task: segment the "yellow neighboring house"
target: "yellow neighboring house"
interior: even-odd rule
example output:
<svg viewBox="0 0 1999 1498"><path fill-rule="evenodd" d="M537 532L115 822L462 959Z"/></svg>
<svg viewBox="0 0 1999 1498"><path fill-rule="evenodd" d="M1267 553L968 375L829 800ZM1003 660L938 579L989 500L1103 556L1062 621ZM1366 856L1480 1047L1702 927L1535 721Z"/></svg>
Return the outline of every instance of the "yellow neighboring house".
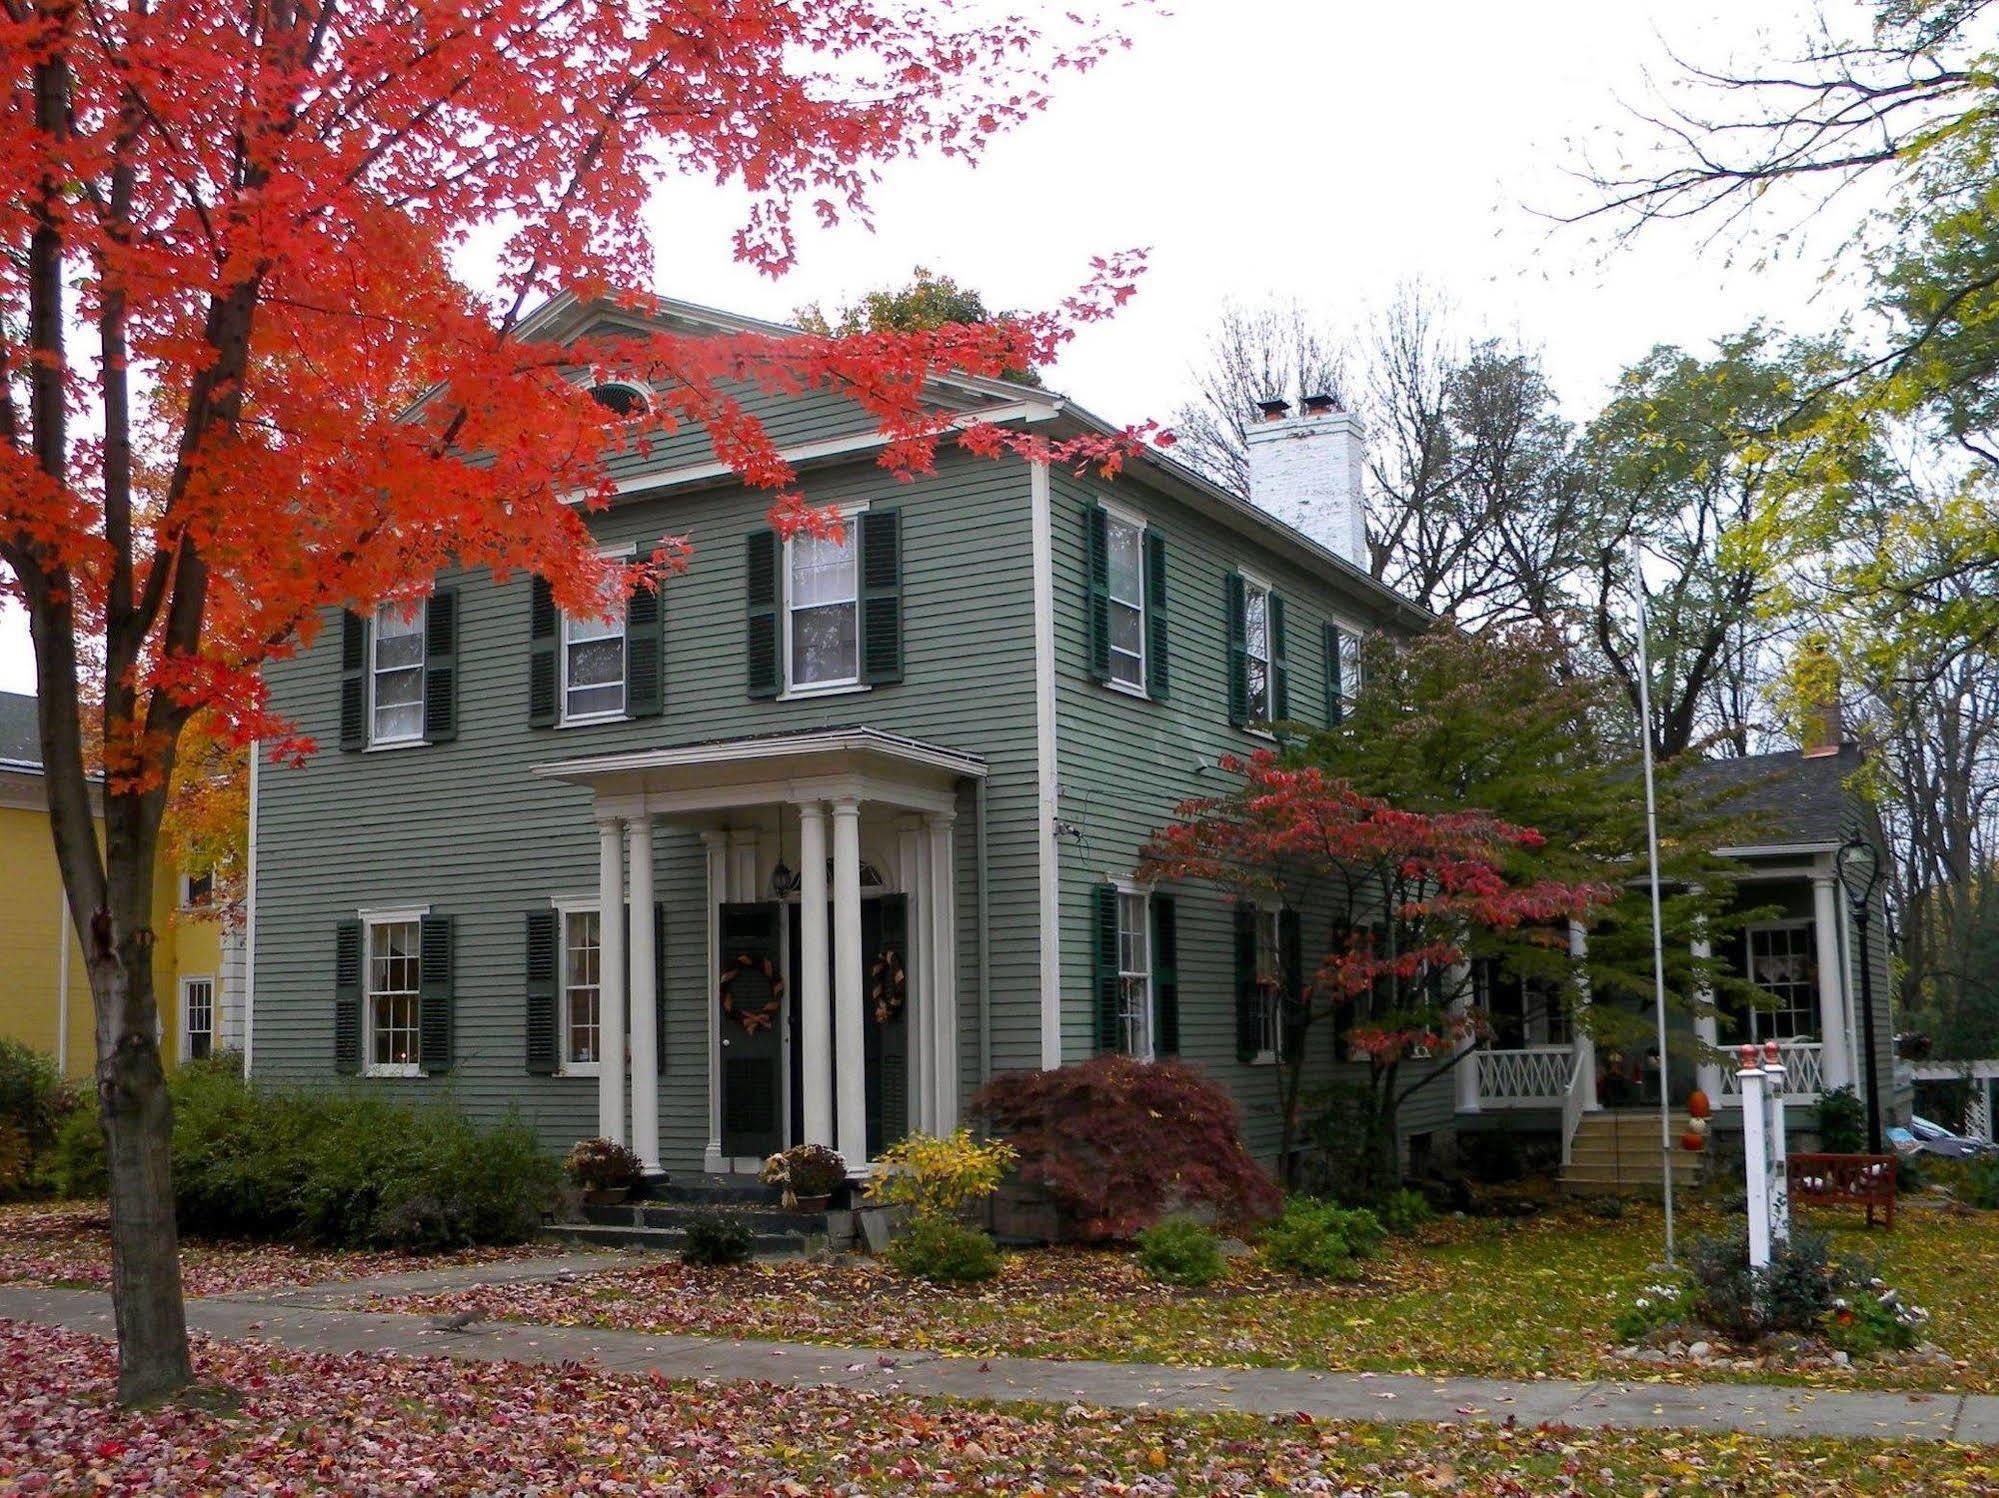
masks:
<svg viewBox="0 0 1999 1498"><path fill-rule="evenodd" d="M94 1014L81 949L68 915L48 825L34 697L0 691L0 865L7 886L0 902L0 1035L15 1038L56 1059L67 1076L87 1077L96 1063ZM157 882L155 980L162 1021L162 1053L168 1065L241 1043L243 980L242 941L216 918L196 914L206 897L206 883L162 868Z"/></svg>

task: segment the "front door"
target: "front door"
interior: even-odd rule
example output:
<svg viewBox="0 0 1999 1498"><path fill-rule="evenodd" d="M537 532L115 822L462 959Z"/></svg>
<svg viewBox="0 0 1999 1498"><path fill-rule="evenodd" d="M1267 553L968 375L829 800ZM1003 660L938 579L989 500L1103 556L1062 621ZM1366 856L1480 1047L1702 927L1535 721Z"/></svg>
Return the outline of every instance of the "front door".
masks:
<svg viewBox="0 0 1999 1498"><path fill-rule="evenodd" d="M717 977L721 1015L721 1150L725 1156L762 1157L782 1148L782 1050L787 1006L780 982L779 906L775 903L733 903L720 906L719 918L721 972Z"/></svg>
<svg viewBox="0 0 1999 1498"><path fill-rule="evenodd" d="M863 1081L869 1158L901 1139L908 1129L908 896L888 893L862 902L861 981L864 1015ZM798 993L802 984L800 907L793 905L789 911L791 992ZM794 1064L790 1076L792 1144L803 1141L802 1069ZM833 1038L834 1104L836 1111L842 1068L836 1034ZM833 917L829 906L828 923L830 933ZM838 959L829 955L829 966Z"/></svg>

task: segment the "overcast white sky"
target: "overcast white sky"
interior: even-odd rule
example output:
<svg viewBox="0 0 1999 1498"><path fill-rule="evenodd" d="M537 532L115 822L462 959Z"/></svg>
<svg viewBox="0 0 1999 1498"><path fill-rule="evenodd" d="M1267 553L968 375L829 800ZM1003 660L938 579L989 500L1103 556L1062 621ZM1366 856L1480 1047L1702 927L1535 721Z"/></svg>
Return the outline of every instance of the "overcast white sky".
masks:
<svg viewBox="0 0 1999 1498"><path fill-rule="evenodd" d="M1618 370L1661 341L1697 345L1758 317L1797 328L1826 324L1837 309L1813 302L1814 276L1797 263L1756 270L1697 252L1691 238L1654 235L1605 259L1587 231L1552 227L1533 211L1576 203L1574 140L1608 152L1630 124L1619 103L1643 98L1646 73L1669 74L1666 47L1711 63L1801 34L1801 0L1435 0L1423 5L1323 0L1169 0L1174 14L1140 19L1133 48L1064 89L1046 115L997 146L979 168L929 161L893 167L875 196L875 233L850 226L805 237L800 269L774 285L728 259L741 200L706 184L680 184L662 195L659 292L747 313L784 319L796 305L901 282L918 263L954 276L1000 307L1046 307L1083 281L1091 254L1143 244L1153 251L1140 294L1115 321L1085 331L1048 380L1109 419L1167 418L1185 394L1188 365L1224 299L1295 298L1336 326L1350 325L1412 277L1453 298L1469 328L1519 334L1540 345L1565 404L1586 413ZM23 621L0 617L0 689L34 690Z"/></svg>

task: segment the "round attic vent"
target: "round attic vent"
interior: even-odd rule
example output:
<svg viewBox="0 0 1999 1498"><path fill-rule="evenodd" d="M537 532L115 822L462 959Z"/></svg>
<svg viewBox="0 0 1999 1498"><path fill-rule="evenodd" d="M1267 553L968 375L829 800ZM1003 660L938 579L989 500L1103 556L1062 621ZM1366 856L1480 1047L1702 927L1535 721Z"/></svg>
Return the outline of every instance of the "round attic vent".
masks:
<svg viewBox="0 0 1999 1498"><path fill-rule="evenodd" d="M650 396L642 386L628 381L607 381L591 387L590 394L601 406L622 417L632 417L644 414L650 409Z"/></svg>

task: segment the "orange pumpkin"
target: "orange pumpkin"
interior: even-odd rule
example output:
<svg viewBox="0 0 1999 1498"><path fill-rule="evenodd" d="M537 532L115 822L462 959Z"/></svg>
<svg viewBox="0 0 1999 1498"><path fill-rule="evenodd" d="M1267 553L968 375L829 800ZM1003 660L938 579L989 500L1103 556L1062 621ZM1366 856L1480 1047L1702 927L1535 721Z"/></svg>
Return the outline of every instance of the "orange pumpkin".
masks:
<svg viewBox="0 0 1999 1498"><path fill-rule="evenodd" d="M1697 1119L1705 1119L1711 1115L1712 1105L1706 1093L1697 1089L1691 1093L1688 1102L1688 1110L1691 1117Z"/></svg>
<svg viewBox="0 0 1999 1498"><path fill-rule="evenodd" d="M1681 1136L1680 1141L1682 1148L1691 1152L1697 1152L1703 1148L1705 1140L1703 1135L1690 1130Z"/></svg>

